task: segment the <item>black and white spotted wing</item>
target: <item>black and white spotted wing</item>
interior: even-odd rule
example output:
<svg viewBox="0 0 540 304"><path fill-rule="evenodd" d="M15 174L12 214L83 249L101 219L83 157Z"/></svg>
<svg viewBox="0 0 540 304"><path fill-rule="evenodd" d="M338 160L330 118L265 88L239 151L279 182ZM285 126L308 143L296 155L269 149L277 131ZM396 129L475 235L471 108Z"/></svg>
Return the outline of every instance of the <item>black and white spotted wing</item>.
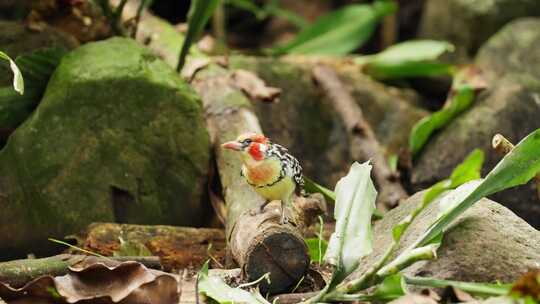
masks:
<svg viewBox="0 0 540 304"><path fill-rule="evenodd" d="M296 158L289 154L287 149L279 144L271 143L268 150L266 152L267 157L275 157L279 159L282 165L282 174L290 177L294 180L297 185L296 190L297 194L304 194L304 181L302 173L302 168L299 162Z"/></svg>

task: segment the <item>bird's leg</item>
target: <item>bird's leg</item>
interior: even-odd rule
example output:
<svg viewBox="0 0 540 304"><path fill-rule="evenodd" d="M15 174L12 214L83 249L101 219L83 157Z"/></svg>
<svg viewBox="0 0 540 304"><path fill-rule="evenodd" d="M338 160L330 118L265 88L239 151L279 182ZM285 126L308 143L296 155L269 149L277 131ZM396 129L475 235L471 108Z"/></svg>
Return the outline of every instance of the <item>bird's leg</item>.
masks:
<svg viewBox="0 0 540 304"><path fill-rule="evenodd" d="M259 213L263 213L264 209L271 201L272 200L267 200L260 206Z"/></svg>
<svg viewBox="0 0 540 304"><path fill-rule="evenodd" d="M249 212L249 213L251 216L255 216L255 215L263 213L264 209L271 201L272 200L267 200L257 209L251 209Z"/></svg>
<svg viewBox="0 0 540 304"><path fill-rule="evenodd" d="M281 213L280 224L287 224L289 220L285 214L285 211L288 206L289 206L290 202L290 196L287 197L281 200Z"/></svg>

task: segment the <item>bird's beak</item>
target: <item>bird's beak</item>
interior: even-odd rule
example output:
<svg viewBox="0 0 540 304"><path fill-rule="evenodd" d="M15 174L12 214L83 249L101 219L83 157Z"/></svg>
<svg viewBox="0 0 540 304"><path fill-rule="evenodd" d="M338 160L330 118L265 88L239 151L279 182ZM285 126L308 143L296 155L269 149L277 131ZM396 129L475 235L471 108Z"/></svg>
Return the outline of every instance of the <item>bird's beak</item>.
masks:
<svg viewBox="0 0 540 304"><path fill-rule="evenodd" d="M242 144L241 144L236 141L230 141L221 145L222 148L228 149L236 151L241 151L242 149Z"/></svg>

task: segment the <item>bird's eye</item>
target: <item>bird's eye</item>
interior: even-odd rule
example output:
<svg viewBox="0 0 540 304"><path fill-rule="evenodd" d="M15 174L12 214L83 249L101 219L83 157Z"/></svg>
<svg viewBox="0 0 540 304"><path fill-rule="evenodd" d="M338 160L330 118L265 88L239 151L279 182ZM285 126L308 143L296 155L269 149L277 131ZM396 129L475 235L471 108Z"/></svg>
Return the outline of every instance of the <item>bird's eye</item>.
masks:
<svg viewBox="0 0 540 304"><path fill-rule="evenodd" d="M243 142L244 145L248 145L252 143L252 140L250 139L245 139Z"/></svg>

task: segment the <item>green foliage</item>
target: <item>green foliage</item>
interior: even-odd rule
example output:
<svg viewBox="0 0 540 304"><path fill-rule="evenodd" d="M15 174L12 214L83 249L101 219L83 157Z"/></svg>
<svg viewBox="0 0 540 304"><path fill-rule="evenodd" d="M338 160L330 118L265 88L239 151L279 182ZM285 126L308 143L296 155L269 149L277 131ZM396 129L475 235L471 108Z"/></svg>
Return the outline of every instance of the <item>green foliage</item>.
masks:
<svg viewBox="0 0 540 304"><path fill-rule="evenodd" d="M411 131L409 142L409 148L413 156L416 156L427 142L431 135L436 131L446 126L461 113L471 107L475 99L475 90L483 88L483 84L479 81L479 77L473 72L471 67L466 67L458 72L454 78L451 91L444 107L440 110L422 119L414 125Z"/></svg>
<svg viewBox="0 0 540 304"><path fill-rule="evenodd" d="M64 48L45 48L16 57L15 63L19 68L20 78L23 74L25 79L25 94L23 95L14 92L11 87L0 87L0 126L6 128L15 128L26 119L33 109L38 103L45 89L50 77L58 65L61 59L67 52Z"/></svg>
<svg viewBox="0 0 540 304"><path fill-rule="evenodd" d="M326 199L331 201L334 202L336 198L335 193L331 190L323 186L318 184L309 178L304 175L303 178L305 182L304 189L309 193L321 193Z"/></svg>
<svg viewBox="0 0 540 304"><path fill-rule="evenodd" d="M266 1L263 6L259 6L251 0L225 0L225 3L250 12L258 19L261 20L265 19L271 16L279 17L288 21L297 27L302 28L306 26L307 22L302 16L298 15L291 11L284 9L280 8L279 4L280 0L274 0Z"/></svg>
<svg viewBox="0 0 540 304"><path fill-rule="evenodd" d="M432 278L420 277L405 277L404 279L407 284L426 287L439 288L453 287L464 291L477 296L495 296L506 295L510 290L512 284L498 284L486 283L466 282L447 280L436 279Z"/></svg>
<svg viewBox="0 0 540 304"><path fill-rule="evenodd" d="M219 4L220 0L192 0L187 20L188 25L188 29L185 38L179 57L179 61L177 67L177 72L181 71L190 48L193 43L198 37L200 35L209 19Z"/></svg>
<svg viewBox="0 0 540 304"><path fill-rule="evenodd" d="M311 261L317 261L320 266L329 244L323 239L324 223L323 218L319 215L319 228L318 237L314 238L306 239L305 241L308 248L308 252L310 256Z"/></svg>
<svg viewBox="0 0 540 304"><path fill-rule="evenodd" d="M378 22L381 18L396 11L397 7L394 1L380 0L370 4L355 4L346 6L319 18L314 24L307 26L290 42L284 45L273 48L269 51L274 55L291 54L320 55L333 55L337 56L347 54L359 47L369 39L373 33Z"/></svg>
<svg viewBox="0 0 540 304"><path fill-rule="evenodd" d="M446 211L443 216L437 219L419 239L414 246L421 246L429 243L435 237L443 232L449 224L479 200L484 197L509 188L524 184L531 180L540 170L540 129L537 129L522 140L510 153L506 155L486 177L482 182L478 183L476 187L465 197L455 197L459 201L454 203L452 208Z"/></svg>
<svg viewBox="0 0 540 304"><path fill-rule="evenodd" d="M358 265L360 258L369 254L372 250L372 242L371 219L375 206L375 201L377 193L370 177L372 166L367 163L360 164L355 162L351 167L349 173L338 182L336 186L336 205L334 210L336 222L336 228L330 239L324 260L335 267L333 275L333 280L340 281L355 270Z"/></svg>
<svg viewBox="0 0 540 304"><path fill-rule="evenodd" d="M315 182L311 179L305 176L305 175L303 176L305 183L304 188L307 193L319 193L323 195L327 201L331 202L335 202L336 198L335 192ZM373 214L373 218L376 219L380 219L384 216L382 212L378 210L374 210Z"/></svg>
<svg viewBox="0 0 540 304"><path fill-rule="evenodd" d="M322 263L322 260L325 254L328 247L328 243L324 239L318 238L309 238L305 240L305 241L308 248L308 252L311 260L320 264Z"/></svg>
<svg viewBox="0 0 540 304"><path fill-rule="evenodd" d="M13 89L21 95L25 94L24 93L24 82L22 74L19 68L15 62L15 61L10 58L6 53L0 51L0 59L3 59L9 62L9 65L11 70L13 74Z"/></svg>
<svg viewBox="0 0 540 304"><path fill-rule="evenodd" d="M404 278L401 274L395 274L385 278L382 283L378 285L374 293L370 295L371 300L390 301L398 298L404 296L407 292L406 286Z"/></svg>
<svg viewBox="0 0 540 304"><path fill-rule="evenodd" d="M427 189L423 199L423 205L427 205L438 196L445 191L453 189L475 179L479 179L483 162L484 162L484 153L481 149L476 149L470 153L464 161L455 168L449 178L439 182Z"/></svg>
<svg viewBox="0 0 540 304"><path fill-rule="evenodd" d="M223 304L243 303L250 304L271 304L264 299L261 295L256 292L251 292L238 288L233 288L229 286L219 277L209 276L208 273L208 260L199 272L198 277L198 289L199 293L203 294L207 297L212 299L218 303Z"/></svg>
<svg viewBox="0 0 540 304"><path fill-rule="evenodd" d="M388 79L439 75L444 74L450 74L453 70L453 65L437 61L443 54L453 51L454 47L452 44L443 41L425 40L413 40L393 45L379 54L357 57L356 62L362 65L363 72L377 79Z"/></svg>

